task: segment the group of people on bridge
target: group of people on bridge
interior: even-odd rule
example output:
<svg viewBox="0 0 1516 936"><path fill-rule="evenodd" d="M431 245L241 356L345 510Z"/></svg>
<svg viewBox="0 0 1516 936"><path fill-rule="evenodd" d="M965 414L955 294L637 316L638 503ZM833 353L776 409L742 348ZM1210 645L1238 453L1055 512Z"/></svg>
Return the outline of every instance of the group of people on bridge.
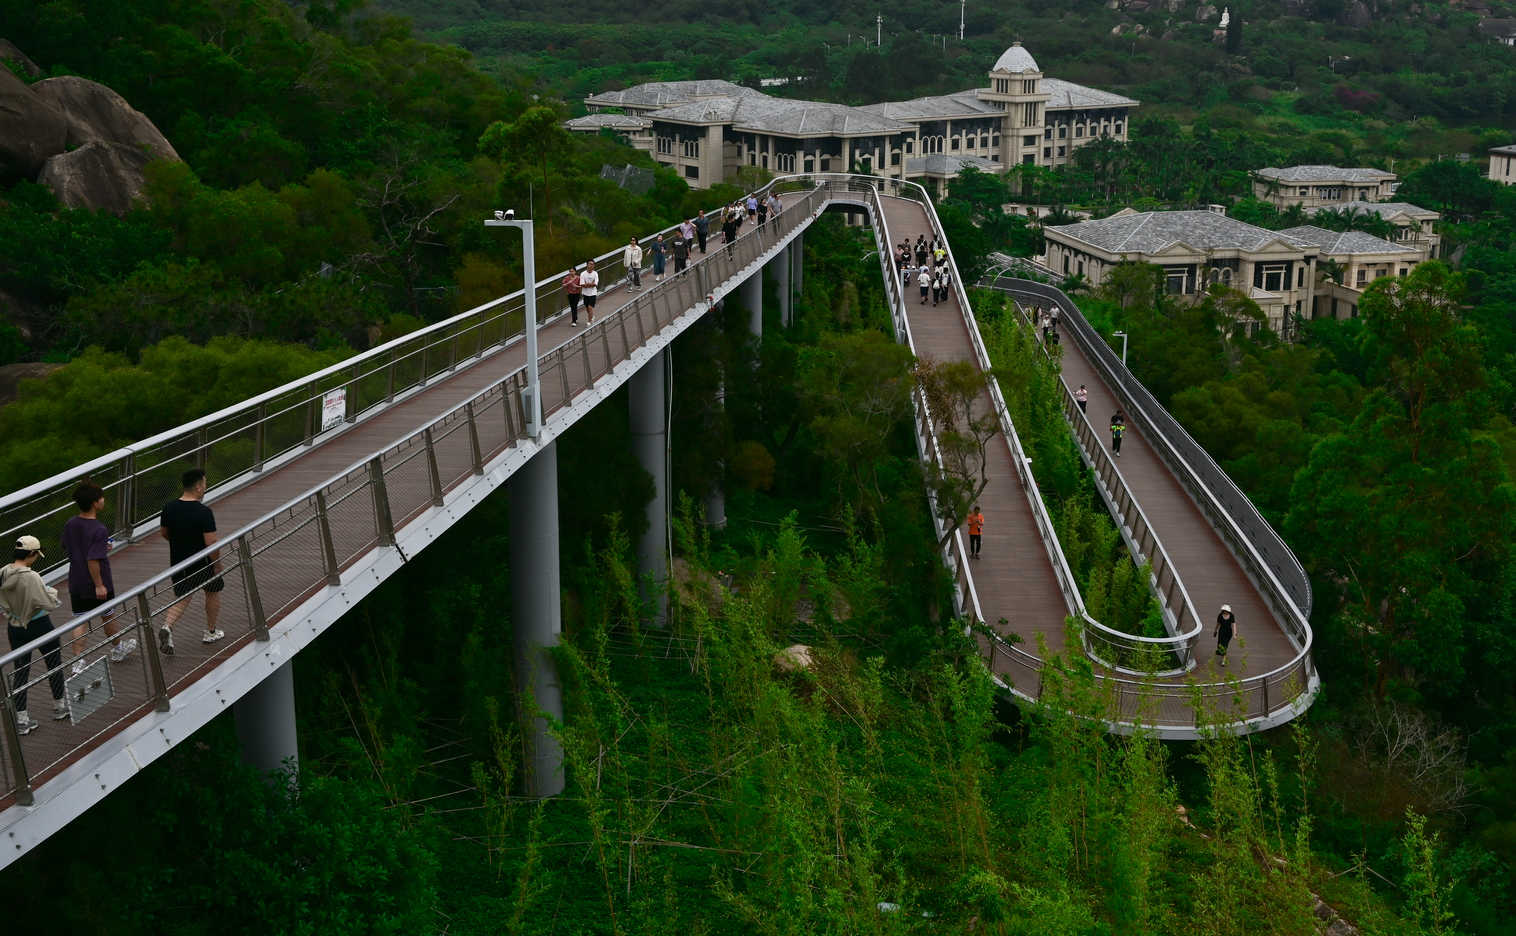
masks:
<svg viewBox="0 0 1516 936"><path fill-rule="evenodd" d="M895 262L903 285L908 285L914 278L920 287L920 303L924 305L930 296L933 306L949 299L952 286L952 275L945 242L938 240L934 234L931 238L924 234L919 234L913 246L909 241L903 241L896 246Z"/></svg>

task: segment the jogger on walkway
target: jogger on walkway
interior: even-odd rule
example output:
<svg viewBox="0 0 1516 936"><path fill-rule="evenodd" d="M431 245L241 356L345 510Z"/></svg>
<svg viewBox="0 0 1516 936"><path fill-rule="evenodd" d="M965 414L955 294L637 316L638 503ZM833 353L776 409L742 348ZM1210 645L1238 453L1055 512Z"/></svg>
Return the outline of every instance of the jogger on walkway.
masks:
<svg viewBox="0 0 1516 936"><path fill-rule="evenodd" d="M1112 416L1110 422L1110 429L1112 436L1112 450L1115 457L1119 458L1121 451L1121 443L1126 429L1124 413L1118 409Z"/></svg>
<svg viewBox="0 0 1516 936"><path fill-rule="evenodd" d="M598 295L599 275L595 268L594 260L588 260L579 276L580 290L585 307L587 319L587 324L593 324L594 316Z"/></svg>
<svg viewBox="0 0 1516 936"><path fill-rule="evenodd" d="M1074 394L1078 405L1082 413L1087 413L1088 391L1086 385L1081 384Z"/></svg>
<svg viewBox="0 0 1516 936"><path fill-rule="evenodd" d="M562 287L568 302L571 319L571 328L577 326L581 297L579 273L577 269L571 269L561 282Z"/></svg>
<svg viewBox="0 0 1516 936"><path fill-rule="evenodd" d="M219 541L214 513L203 501L207 489L206 472L201 469L190 469L181 476L183 492L179 498L165 504L160 513L160 536L169 543L171 566L176 566ZM224 584L219 563L220 553L218 549L171 574L176 601L167 608L159 631L160 651L167 656L174 653L172 629L187 609L195 592L200 590L205 596L206 630L201 639L204 644L216 643L226 635L217 627Z"/></svg>
<svg viewBox="0 0 1516 936"><path fill-rule="evenodd" d="M980 507L976 504L966 519L969 534L970 558L977 559L980 553L984 520Z"/></svg>
<svg viewBox="0 0 1516 936"><path fill-rule="evenodd" d="M1236 634L1236 621L1229 604L1223 604L1218 615L1215 633L1216 643L1215 655L1219 658L1220 666L1227 667L1227 655L1228 645Z"/></svg>

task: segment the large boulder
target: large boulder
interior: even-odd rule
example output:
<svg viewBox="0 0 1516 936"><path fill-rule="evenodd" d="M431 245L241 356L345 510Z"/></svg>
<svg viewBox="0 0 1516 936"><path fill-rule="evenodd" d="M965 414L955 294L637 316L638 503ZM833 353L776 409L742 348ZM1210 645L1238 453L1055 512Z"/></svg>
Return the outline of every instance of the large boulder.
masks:
<svg viewBox="0 0 1516 936"><path fill-rule="evenodd" d="M49 157L62 152L66 144L67 125L62 115L49 103L35 93L6 67L0 67L0 179L15 178L33 178Z"/></svg>
<svg viewBox="0 0 1516 936"><path fill-rule="evenodd" d="M61 203L69 207L106 211L119 215L125 214L142 195L145 186L144 167L158 157L141 147L121 143L94 141L74 150L54 156L47 160L37 180L51 190Z"/></svg>
<svg viewBox="0 0 1516 936"><path fill-rule="evenodd" d="M179 160L177 152L149 118L132 107L122 96L103 84L75 76L62 76L41 81L32 86L33 92L61 113L67 125L66 145L71 148L94 142L119 143L144 148L160 159Z"/></svg>
<svg viewBox="0 0 1516 936"><path fill-rule="evenodd" d="M0 63L10 63L17 66L30 77L34 79L41 76L42 70L16 46L8 40L0 37Z"/></svg>

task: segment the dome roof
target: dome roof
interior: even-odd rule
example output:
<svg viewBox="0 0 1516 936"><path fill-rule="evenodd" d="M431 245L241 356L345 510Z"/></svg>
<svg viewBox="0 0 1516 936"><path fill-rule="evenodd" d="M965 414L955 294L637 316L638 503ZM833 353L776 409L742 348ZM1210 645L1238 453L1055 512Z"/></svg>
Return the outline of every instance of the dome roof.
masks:
<svg viewBox="0 0 1516 936"><path fill-rule="evenodd" d="M1016 73L1029 72L1041 72L1032 56L1018 41L1012 44L997 60L992 71Z"/></svg>

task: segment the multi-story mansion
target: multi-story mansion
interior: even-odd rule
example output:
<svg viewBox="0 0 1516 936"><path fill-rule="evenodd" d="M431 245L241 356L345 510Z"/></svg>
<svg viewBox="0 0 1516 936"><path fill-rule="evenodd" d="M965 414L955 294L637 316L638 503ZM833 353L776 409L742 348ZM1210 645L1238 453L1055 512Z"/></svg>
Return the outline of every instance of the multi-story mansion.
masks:
<svg viewBox="0 0 1516 936"><path fill-rule="evenodd" d="M1489 179L1508 185L1516 185L1516 144L1491 148L1488 175Z"/></svg>
<svg viewBox="0 0 1516 936"><path fill-rule="evenodd" d="M1356 201L1379 201L1389 198L1393 193L1397 176L1393 173L1370 168L1346 168L1322 165L1303 165L1284 168L1264 168L1253 172L1254 197L1283 208L1298 204L1307 209L1332 208Z"/></svg>
<svg viewBox="0 0 1516 936"><path fill-rule="evenodd" d="M863 170L887 177L918 180L935 189L966 165L997 170L1023 164L1050 167L1068 163L1077 147L1102 138L1126 141L1134 99L1044 76L1030 53L1017 42L1003 53L989 72L989 86L957 93L856 107L775 97L722 80L656 82L589 96L584 100L591 114L566 122L570 130L593 132L609 127L678 172L693 186L706 187L728 178L745 165L780 173Z"/></svg>

